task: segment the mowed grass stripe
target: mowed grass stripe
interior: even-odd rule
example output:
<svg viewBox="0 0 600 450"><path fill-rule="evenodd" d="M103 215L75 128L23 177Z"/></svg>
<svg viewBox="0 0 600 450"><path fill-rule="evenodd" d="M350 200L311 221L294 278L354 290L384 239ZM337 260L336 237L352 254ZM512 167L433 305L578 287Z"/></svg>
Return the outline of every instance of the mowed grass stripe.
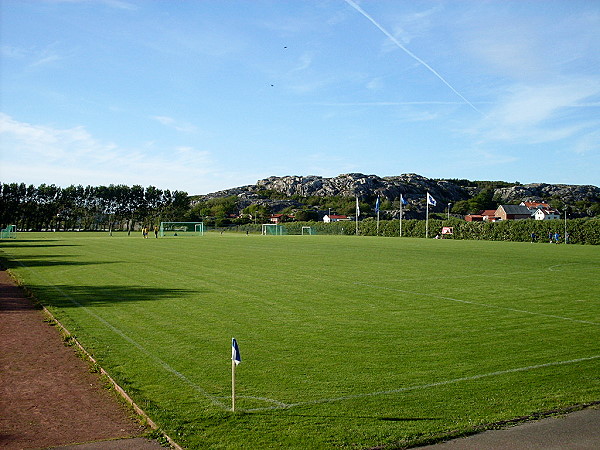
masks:
<svg viewBox="0 0 600 450"><path fill-rule="evenodd" d="M20 272L72 324L83 343L92 347L103 363L163 427L189 447L235 447L240 438L253 447L323 448L347 445L362 446L403 441L409 442L490 421L598 398L598 349L598 326L546 317L542 313L597 323L599 287L580 281L598 279L600 263L597 250L590 247L376 238L210 235L201 238L159 239L57 235L60 239L16 243L3 249L47 278L46 283ZM229 404L230 337L238 338L244 360L238 375L240 397L237 406L254 413L232 416L192 387L198 386L218 402ZM93 321L83 309L63 304L48 284L54 284L190 381L165 374L159 363ZM436 297L483 302L494 307L444 300ZM546 282L550 289L542 295L538 284ZM533 275L551 273L547 280ZM403 419L385 422L384 417ZM525 314L509 308L540 314Z"/></svg>

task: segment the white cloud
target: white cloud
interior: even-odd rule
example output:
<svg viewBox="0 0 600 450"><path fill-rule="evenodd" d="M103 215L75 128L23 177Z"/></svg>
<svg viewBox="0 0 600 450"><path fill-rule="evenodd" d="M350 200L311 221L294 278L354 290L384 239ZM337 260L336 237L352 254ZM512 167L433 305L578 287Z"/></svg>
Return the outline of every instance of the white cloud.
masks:
<svg viewBox="0 0 600 450"><path fill-rule="evenodd" d="M308 69L311 65L314 58L314 56L313 52L304 52L299 58L299 60L297 66L291 70L291 73Z"/></svg>
<svg viewBox="0 0 600 450"><path fill-rule="evenodd" d="M598 120L594 120L589 116L582 113L582 108L578 105L585 104L585 100L600 94L600 81L592 79L570 79L561 83L547 84L520 84L507 89L505 96L501 98L497 105L491 109L477 131L487 140L520 141L530 143L550 142L568 138L588 128L598 126Z"/></svg>
<svg viewBox="0 0 600 450"><path fill-rule="evenodd" d="M432 17L444 9L439 6L434 7L423 11L418 11L413 13L405 14L394 20L395 24L391 27L393 36L404 44L408 45L415 39L428 36L431 30L432 24ZM383 52L389 52L397 49L393 42L386 40L383 44Z"/></svg>
<svg viewBox="0 0 600 450"><path fill-rule="evenodd" d="M574 152L580 155L585 155L595 153L600 155L600 131L594 131L585 135L580 139L576 143L575 147L573 149Z"/></svg>
<svg viewBox="0 0 600 450"><path fill-rule="evenodd" d="M377 91L383 89L384 85L383 79L380 77L375 77L377 78L373 78L366 84L366 88L370 90Z"/></svg>
<svg viewBox="0 0 600 450"><path fill-rule="evenodd" d="M151 118L157 121L163 125L174 129L177 131L189 133L197 131L197 127L187 122L182 122L168 116L151 116Z"/></svg>
<svg viewBox="0 0 600 450"><path fill-rule="evenodd" d="M210 176L214 169L210 152L197 150L192 147L179 147L165 150L158 154L142 150L121 148L116 144L95 139L83 126L62 129L20 122L5 114L0 113L0 135L4 148L11 148L11 153L3 152L0 156L1 166L0 178L4 181L26 181L34 184L53 183L62 185L66 183L81 184L106 184L115 183L163 186L172 189L202 189L201 177Z"/></svg>

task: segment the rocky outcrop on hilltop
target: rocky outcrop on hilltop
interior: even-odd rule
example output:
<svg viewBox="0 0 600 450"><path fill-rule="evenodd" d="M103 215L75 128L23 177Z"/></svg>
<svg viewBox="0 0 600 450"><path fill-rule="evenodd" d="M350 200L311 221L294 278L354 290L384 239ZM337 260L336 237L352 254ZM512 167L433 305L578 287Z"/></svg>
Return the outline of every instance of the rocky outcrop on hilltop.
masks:
<svg viewBox="0 0 600 450"><path fill-rule="evenodd" d="M445 180L436 181L416 174L404 174L399 176L381 177L374 175L366 175L358 173L350 173L331 178L316 176L301 177L297 176L271 177L258 181L256 185L258 189L277 191L288 196L297 195L303 197L315 196L322 197L334 196L351 197L358 197L362 199L370 199L378 196L391 200L398 199L402 194L405 199L416 201L424 196L425 192L429 192L435 197L444 200L454 201L467 199L471 196L468 191L462 187Z"/></svg>
<svg viewBox="0 0 600 450"><path fill-rule="evenodd" d="M260 180L255 184L230 189L199 197L199 201L213 198L237 196L240 209L253 204L268 206L274 213L288 207L302 208L302 198L311 197L357 197L363 201L373 201L377 197L391 201L398 200L401 194L417 212L425 207L425 196L428 191L437 201L437 209L442 210L447 204L469 199L478 194L482 188L475 182L468 186L451 180L440 180L430 179L414 173L383 177L358 173L349 173L329 178L318 176L296 176L270 177ZM494 200L502 204L518 203L522 201L547 201L559 199L563 202L571 205L582 201L592 203L600 202L600 188L593 186L536 183L524 185L518 184L494 189Z"/></svg>
<svg viewBox="0 0 600 450"><path fill-rule="evenodd" d="M513 203L523 201L533 201L548 200L554 198L560 198L564 203L571 204L581 201L592 201L600 199L600 188L590 185L571 185L555 184L533 183L535 184L519 185L495 190L494 197L502 203Z"/></svg>

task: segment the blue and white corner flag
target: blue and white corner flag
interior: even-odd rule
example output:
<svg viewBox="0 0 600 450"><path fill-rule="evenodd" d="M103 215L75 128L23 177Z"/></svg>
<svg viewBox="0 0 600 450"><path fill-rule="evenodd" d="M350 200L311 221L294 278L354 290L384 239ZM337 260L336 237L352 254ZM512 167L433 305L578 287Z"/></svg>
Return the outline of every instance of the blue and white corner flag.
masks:
<svg viewBox="0 0 600 450"><path fill-rule="evenodd" d="M401 204L403 205L407 205L408 203L403 197L403 196L401 193L400 200Z"/></svg>
<svg viewBox="0 0 600 450"><path fill-rule="evenodd" d="M378 196L376 201L375 208L375 212L378 213L379 213L380 209L379 205L380 203L379 198Z"/></svg>
<svg viewBox="0 0 600 450"><path fill-rule="evenodd" d="M429 205L436 206L436 201L428 192L427 194L427 204Z"/></svg>
<svg viewBox="0 0 600 450"><path fill-rule="evenodd" d="M232 337L232 362L233 360L237 366L241 361L241 358L238 345L236 339Z"/></svg>

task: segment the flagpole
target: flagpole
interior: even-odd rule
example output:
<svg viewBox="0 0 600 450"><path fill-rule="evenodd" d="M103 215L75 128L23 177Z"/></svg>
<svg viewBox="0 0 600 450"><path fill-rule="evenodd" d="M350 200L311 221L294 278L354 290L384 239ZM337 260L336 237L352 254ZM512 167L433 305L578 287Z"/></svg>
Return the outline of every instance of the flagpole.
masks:
<svg viewBox="0 0 600 450"><path fill-rule="evenodd" d="M232 412L235 412L235 371L236 367L235 360L232 359Z"/></svg>
<svg viewBox="0 0 600 450"><path fill-rule="evenodd" d="M399 234L401 238L402 236L402 224L403 206L403 199L401 194L400 199L400 209L399 228Z"/></svg>
<svg viewBox="0 0 600 450"><path fill-rule="evenodd" d="M426 204L426 240L428 237L428 214L429 198L429 194L427 191Z"/></svg>
<svg viewBox="0 0 600 450"><path fill-rule="evenodd" d="M236 339L232 337L232 396L232 412L235 412L235 384L236 382L235 377L236 365L241 362L241 358L238 347Z"/></svg>
<svg viewBox="0 0 600 450"><path fill-rule="evenodd" d="M358 195L356 198L356 215L355 213L356 219L356 229L355 234L357 235L359 234L358 223L358 217L360 213L359 206Z"/></svg>

